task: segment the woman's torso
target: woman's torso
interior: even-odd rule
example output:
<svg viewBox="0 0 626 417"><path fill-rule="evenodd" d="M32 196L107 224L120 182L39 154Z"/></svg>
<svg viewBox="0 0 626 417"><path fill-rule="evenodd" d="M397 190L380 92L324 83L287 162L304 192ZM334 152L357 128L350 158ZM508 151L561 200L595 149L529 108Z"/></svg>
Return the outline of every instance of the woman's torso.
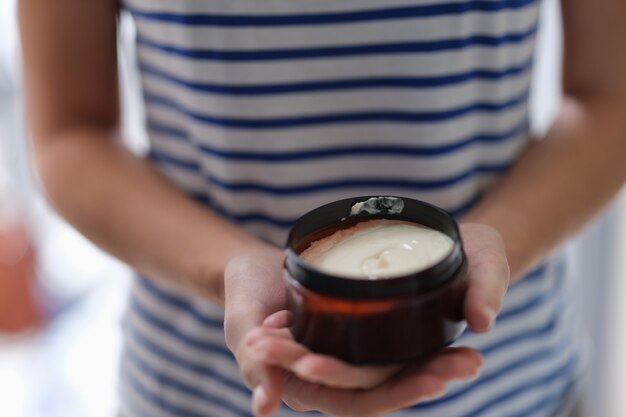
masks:
<svg viewBox="0 0 626 417"><path fill-rule="evenodd" d="M345 197L370 194L397 194L427 200L459 216L510 167L527 143L528 110L527 103L539 2L528 0L445 1L283 0L162 1L152 0L126 0L137 26L137 54L141 72L153 162L175 183L200 202L263 239L281 245L290 224L303 213L323 203ZM219 309L148 280L137 279L127 320L122 402L128 415L229 416L248 415L249 393L242 384L235 364L224 344ZM566 347L568 338L562 305L564 272L554 260L512 286L495 330L487 336L464 335L461 341L481 348L488 360L482 377L470 385L455 385L446 397L399 414L429 416L547 415L571 383L575 353Z"/></svg>

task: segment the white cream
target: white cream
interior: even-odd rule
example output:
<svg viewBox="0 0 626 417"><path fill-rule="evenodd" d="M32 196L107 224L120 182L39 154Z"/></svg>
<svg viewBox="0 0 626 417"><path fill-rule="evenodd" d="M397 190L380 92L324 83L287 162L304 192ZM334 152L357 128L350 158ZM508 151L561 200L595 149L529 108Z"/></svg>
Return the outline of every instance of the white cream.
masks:
<svg viewBox="0 0 626 417"><path fill-rule="evenodd" d="M325 272L344 277L358 279L382 279L406 275L430 267L444 258L451 250L453 246L452 239L439 231L406 222L387 220L373 220L360 223L351 228L338 231L331 235L312 243L310 247L301 254L303 258Z"/></svg>

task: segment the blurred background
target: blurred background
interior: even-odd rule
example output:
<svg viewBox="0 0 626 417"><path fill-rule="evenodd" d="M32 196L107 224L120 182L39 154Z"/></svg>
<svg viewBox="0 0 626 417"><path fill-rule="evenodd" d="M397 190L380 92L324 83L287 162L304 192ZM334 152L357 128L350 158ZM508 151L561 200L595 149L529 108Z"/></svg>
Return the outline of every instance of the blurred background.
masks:
<svg viewBox="0 0 626 417"><path fill-rule="evenodd" d="M23 116L15 0L1 0L0 5L0 417L113 417L116 409L116 378L121 340L119 320L123 311L130 272L126 267L95 248L54 214L37 191L36 181L29 168L26 150L28 134ZM626 337L626 254L626 192L622 192L608 211L567 248L577 265L580 301L583 307L581 327L588 335L590 373L585 392L590 411L588 417L626 417L626 397L622 394L626 383ZM558 4L555 0L545 0L532 98L534 130L544 132L553 119L559 98L560 34ZM133 25L125 16L121 21L120 40L120 55L125 136L130 140L129 145L140 152L146 145L141 126L142 114L138 92L132 88L135 75L132 49Z"/></svg>

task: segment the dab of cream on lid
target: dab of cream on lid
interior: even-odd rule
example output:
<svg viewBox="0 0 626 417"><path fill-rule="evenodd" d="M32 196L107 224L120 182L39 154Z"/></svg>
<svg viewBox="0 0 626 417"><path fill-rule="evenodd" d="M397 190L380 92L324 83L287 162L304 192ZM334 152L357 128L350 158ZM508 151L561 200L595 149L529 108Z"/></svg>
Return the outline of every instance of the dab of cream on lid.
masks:
<svg viewBox="0 0 626 417"><path fill-rule="evenodd" d="M366 221L347 229L337 231L331 235L314 242L300 256L326 273L357 279L384 279L410 274L429 267L442 260L451 250L453 246L452 239L439 231L408 222L382 219Z"/></svg>

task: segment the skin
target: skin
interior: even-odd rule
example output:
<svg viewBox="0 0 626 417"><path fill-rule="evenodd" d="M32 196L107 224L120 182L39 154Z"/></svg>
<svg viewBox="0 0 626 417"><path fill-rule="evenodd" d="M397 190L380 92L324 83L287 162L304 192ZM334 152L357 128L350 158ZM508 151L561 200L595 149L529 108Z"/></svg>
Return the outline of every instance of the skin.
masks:
<svg viewBox="0 0 626 417"><path fill-rule="evenodd" d="M121 147L118 136L119 116L116 52L116 1L19 0L19 15L23 45L24 77L34 162L43 190L57 211L94 243L148 276L171 283L225 307L226 341L236 357L247 384L254 390L252 409L258 415L270 415L282 400L297 410L317 409L335 416L375 416L443 394L447 381L475 377L482 360L478 353L466 348L446 350L426 363L401 367L355 367L329 357L313 354L293 341L285 330L289 318L284 312L284 292L280 272L283 253L261 242L188 199L146 162ZM532 143L514 167L462 221L462 233L470 263L465 311L470 328L478 332L489 331L511 278L518 278L601 211L626 181L626 57L620 44L626 37L626 3L622 0L564 1L564 94L561 112L546 138Z"/></svg>

